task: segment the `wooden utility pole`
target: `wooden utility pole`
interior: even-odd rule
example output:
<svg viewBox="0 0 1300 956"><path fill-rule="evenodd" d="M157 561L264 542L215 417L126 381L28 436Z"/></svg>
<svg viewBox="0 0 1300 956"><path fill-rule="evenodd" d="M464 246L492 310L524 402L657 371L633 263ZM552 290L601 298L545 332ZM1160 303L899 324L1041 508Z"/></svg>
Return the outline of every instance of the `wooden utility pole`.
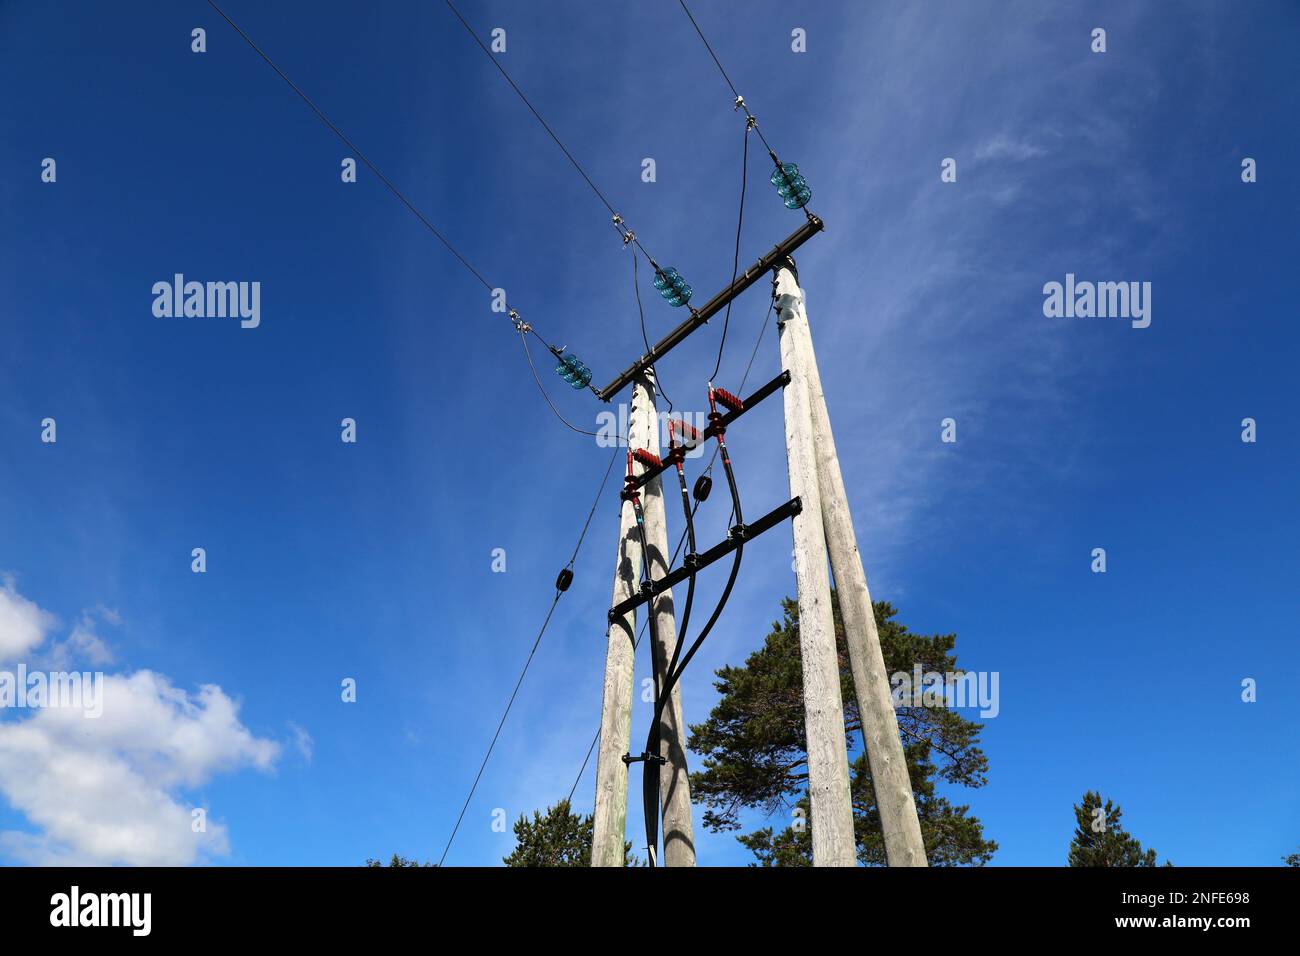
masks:
<svg viewBox="0 0 1300 956"><path fill-rule="evenodd" d="M628 767L622 759L630 750L631 711L634 692L634 653L637 615L633 609L609 625L597 771L592 866L623 866L628 792ZM683 726L679 687L674 687L669 704L664 710L660 753L668 760L661 769L661 794L666 865L694 866L695 859L686 763L681 730ZM612 605L617 605L638 592L642 566L642 549L633 506L626 502L621 509ZM647 369L636 377L629 413L628 448L645 448L658 455L659 441L653 373ZM661 484L657 476L641 489L652 578L667 574L667 537ZM652 603L659 645L656 656L664 667L677 640L671 591L666 591Z"/></svg>
<svg viewBox="0 0 1300 956"><path fill-rule="evenodd" d="M807 378L799 354L797 325L806 322L801 299L782 294L774 288L782 364L792 375L783 395L790 496L802 498L802 512L792 520L804 694L812 849L814 866L856 866L856 852L838 659L835 636Z"/></svg>
<svg viewBox="0 0 1300 956"><path fill-rule="evenodd" d="M801 381L807 393L823 528L837 589L864 739L882 823L887 859L890 866L927 866L926 855L869 592L858 548L800 287L790 266L776 270L774 295L782 330L782 358L792 373L792 385ZM791 339L788 359L785 338ZM803 616L801 591L801 631Z"/></svg>
<svg viewBox="0 0 1300 956"><path fill-rule="evenodd" d="M672 687L669 701L662 713L660 755L668 761L660 767L660 792L662 812L663 863L667 866L695 866L695 857L689 784L685 753L684 726L680 695L681 682ZM668 575L670 558L661 480L657 475L642 487L642 502L652 581ZM657 686L663 687L668 677L664 670L671 659L677 638L673 597L670 588L653 600L654 630L659 646L652 658L658 665ZM641 445L657 457L661 451L656 398L657 386L653 369L647 369L634 381L633 402L648 404L652 425Z"/></svg>
<svg viewBox="0 0 1300 956"><path fill-rule="evenodd" d="M633 691L636 614L634 610L609 623L608 631L594 810L592 866L624 867L628 782L628 768L621 758L629 752ZM621 506L612 607L637 592L642 564L642 548L632 507L625 502ZM628 443L632 448L645 439L648 415L644 402L638 404L634 396L629 412Z"/></svg>

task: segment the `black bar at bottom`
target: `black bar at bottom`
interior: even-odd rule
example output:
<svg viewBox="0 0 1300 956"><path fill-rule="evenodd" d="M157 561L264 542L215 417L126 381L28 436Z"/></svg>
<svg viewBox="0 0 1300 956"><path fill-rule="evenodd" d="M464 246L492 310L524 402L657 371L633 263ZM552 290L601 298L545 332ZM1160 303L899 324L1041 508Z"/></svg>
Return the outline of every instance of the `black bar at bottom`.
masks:
<svg viewBox="0 0 1300 956"><path fill-rule="evenodd" d="M652 581L648 588L614 606L608 613L608 620L613 621L690 576L730 553L742 544L757 537L786 519L801 513L802 507L801 498L795 497L766 514L752 524L740 526L740 533L731 535L727 539L700 555L692 567L683 565L657 581Z"/></svg>

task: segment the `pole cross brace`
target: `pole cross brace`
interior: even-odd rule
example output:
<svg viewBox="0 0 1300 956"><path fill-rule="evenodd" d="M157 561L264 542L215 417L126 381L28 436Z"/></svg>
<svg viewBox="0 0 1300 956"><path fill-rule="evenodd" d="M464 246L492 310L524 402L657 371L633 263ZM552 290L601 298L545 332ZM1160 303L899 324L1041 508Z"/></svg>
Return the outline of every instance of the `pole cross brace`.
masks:
<svg viewBox="0 0 1300 956"><path fill-rule="evenodd" d="M684 566L672 571L660 579L643 583L639 594L630 597L611 608L607 619L612 623L631 611L735 550L746 542L757 537L783 521L801 513L803 504L798 496L774 509L751 524L735 526L729 533L727 538L699 556L695 567Z"/></svg>

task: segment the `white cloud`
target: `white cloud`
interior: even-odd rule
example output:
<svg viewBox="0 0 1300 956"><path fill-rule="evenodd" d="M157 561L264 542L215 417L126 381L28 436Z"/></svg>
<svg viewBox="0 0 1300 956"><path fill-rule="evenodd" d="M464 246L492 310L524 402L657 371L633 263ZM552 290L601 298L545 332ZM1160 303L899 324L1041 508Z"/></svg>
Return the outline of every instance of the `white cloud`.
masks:
<svg viewBox="0 0 1300 956"><path fill-rule="evenodd" d="M129 865L188 865L229 851L227 828L208 816L205 832L194 832L187 792L219 774L247 767L270 770L280 752L278 743L255 736L238 718L238 705L218 685L203 684L194 695L173 685L166 676L145 669L129 674L107 674L102 681L102 716L88 719L78 708L42 708L26 719L0 721L0 792L38 831L0 833L0 852L25 862L40 864ZM30 650L40 643L54 618L7 586L0 593L0 636L4 647ZM100 653L104 648L83 621L59 648L65 652Z"/></svg>
<svg viewBox="0 0 1300 956"><path fill-rule="evenodd" d="M57 623L54 617L17 593L12 576L5 576L0 581L0 662L12 660L26 653L43 642L47 632Z"/></svg>

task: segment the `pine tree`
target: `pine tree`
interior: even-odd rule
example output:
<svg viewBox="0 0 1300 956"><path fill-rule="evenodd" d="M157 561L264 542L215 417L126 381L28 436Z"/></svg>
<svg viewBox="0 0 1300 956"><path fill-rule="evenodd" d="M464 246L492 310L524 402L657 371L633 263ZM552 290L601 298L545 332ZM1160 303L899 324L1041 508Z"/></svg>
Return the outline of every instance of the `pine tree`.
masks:
<svg viewBox="0 0 1300 956"><path fill-rule="evenodd" d="M545 815L534 810L532 821L522 815L513 827L517 842L515 849L503 862L509 867L586 867L591 865L594 819L593 815L581 816L572 812L567 798L547 809ZM631 844L625 844L625 865L637 865L631 854Z"/></svg>
<svg viewBox="0 0 1300 956"><path fill-rule="evenodd" d="M1068 864L1073 867L1154 867L1158 865L1156 851L1149 849L1144 851L1139 841L1132 837L1120 824L1122 809L1108 799L1103 804L1101 795L1093 790L1084 794L1082 803L1074 808L1077 823L1068 856Z"/></svg>
<svg viewBox="0 0 1300 956"><path fill-rule="evenodd" d="M408 868L429 867L436 867L436 864L430 863L421 864L415 859L403 857L394 853L389 863L385 864L377 858L367 858L365 866L373 868L381 868L385 866L392 867Z"/></svg>
<svg viewBox="0 0 1300 956"><path fill-rule="evenodd" d="M796 815L794 822L779 833L768 827L737 838L764 866L811 865L810 817L806 798L806 745L797 601L783 600L783 620L774 624L761 649L750 655L743 667L725 667L717 671L720 699L704 723L692 726L688 747L703 757L703 770L691 775L692 797L704 804L703 825L715 831L737 830L741 809L756 808L768 814ZM981 726L943 707L903 706L896 711L930 865L981 865L991 858L998 844L984 838L981 821L968 815L968 805L954 805L936 791L939 782L975 788L986 783L987 759L976 743ZM897 610L884 601L873 605L887 673L910 672L918 662L924 671L959 672L954 654L955 635L918 636L894 619ZM870 768L863 752L851 764L851 787L859 863L884 866L886 858ZM846 727L851 740L861 741L861 726L838 603L833 601Z"/></svg>

